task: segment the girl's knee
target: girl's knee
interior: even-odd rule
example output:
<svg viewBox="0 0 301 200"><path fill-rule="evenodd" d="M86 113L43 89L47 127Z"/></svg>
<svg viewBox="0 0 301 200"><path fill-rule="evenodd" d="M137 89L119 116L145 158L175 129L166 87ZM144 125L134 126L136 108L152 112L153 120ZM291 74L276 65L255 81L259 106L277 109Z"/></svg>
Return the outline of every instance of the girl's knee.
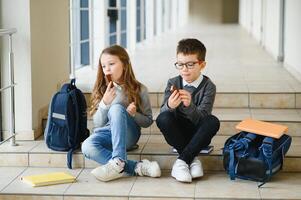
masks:
<svg viewBox="0 0 301 200"><path fill-rule="evenodd" d="M124 106L120 104L115 104L111 105L111 106L109 110L109 113L119 113L127 111L126 110Z"/></svg>
<svg viewBox="0 0 301 200"><path fill-rule="evenodd" d="M88 142L89 139L90 138L87 139L82 143L81 150L84 155L88 155L89 153L89 146L91 149L91 145L89 141Z"/></svg>

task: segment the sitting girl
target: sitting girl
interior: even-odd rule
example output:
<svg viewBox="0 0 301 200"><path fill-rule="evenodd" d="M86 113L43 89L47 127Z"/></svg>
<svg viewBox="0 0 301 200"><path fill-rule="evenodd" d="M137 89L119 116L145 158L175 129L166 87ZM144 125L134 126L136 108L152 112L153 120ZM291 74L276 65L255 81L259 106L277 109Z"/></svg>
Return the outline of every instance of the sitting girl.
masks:
<svg viewBox="0 0 301 200"><path fill-rule="evenodd" d="M141 133L141 127L149 127L152 123L152 112L148 92L146 87L136 80L130 61L129 57L125 49L118 45L114 45L103 50L100 57L98 72L91 99L92 104L90 114L93 118L95 128L92 135L85 140L82 145L82 151L86 158L91 159L101 164L91 172L96 178L102 181L108 181L120 178L125 175L135 175L157 177L161 177L161 171L157 162L151 162L147 160L137 161L127 159L127 150L133 147L139 140Z"/></svg>

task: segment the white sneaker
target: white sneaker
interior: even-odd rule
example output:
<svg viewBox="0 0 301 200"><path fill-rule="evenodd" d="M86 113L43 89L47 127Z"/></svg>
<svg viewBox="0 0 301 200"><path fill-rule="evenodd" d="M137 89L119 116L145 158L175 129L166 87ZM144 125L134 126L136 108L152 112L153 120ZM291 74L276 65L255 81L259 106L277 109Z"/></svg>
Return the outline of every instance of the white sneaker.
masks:
<svg viewBox="0 0 301 200"><path fill-rule="evenodd" d="M124 171L123 173L125 163L119 159L118 158L116 159L112 159L106 164L98 167L91 171L92 174L98 179L105 182L120 178L124 175Z"/></svg>
<svg viewBox="0 0 301 200"><path fill-rule="evenodd" d="M188 164L184 161L180 159L177 159L174 164L172 168L172 172L171 173L172 177L173 177L177 180L181 182L192 182L192 178L189 169Z"/></svg>
<svg viewBox="0 0 301 200"><path fill-rule="evenodd" d="M140 162L138 162L136 166L135 171L139 176L159 177L161 176L161 171L159 166L157 162L155 161L150 162L150 161L145 159Z"/></svg>
<svg viewBox="0 0 301 200"><path fill-rule="evenodd" d="M190 165L190 173L193 179L194 178L198 178L203 176L203 170L201 161L200 161L196 156Z"/></svg>

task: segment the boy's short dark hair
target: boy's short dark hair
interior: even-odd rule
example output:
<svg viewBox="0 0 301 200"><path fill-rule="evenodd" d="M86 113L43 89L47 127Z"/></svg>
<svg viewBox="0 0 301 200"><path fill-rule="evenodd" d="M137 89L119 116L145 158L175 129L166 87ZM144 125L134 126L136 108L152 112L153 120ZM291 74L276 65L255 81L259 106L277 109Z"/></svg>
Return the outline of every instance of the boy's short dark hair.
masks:
<svg viewBox="0 0 301 200"><path fill-rule="evenodd" d="M205 61L206 52L206 48L203 43L196 39L192 38L185 38L187 39L183 39L178 42L177 50L177 54L182 53L185 55L190 54L197 54L198 59L202 61Z"/></svg>

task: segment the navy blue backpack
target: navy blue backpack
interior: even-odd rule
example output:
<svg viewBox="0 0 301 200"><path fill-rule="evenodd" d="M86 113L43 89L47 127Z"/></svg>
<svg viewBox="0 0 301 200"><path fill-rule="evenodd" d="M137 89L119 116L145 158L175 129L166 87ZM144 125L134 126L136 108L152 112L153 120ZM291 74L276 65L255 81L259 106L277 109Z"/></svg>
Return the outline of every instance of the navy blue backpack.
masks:
<svg viewBox="0 0 301 200"><path fill-rule="evenodd" d="M89 131L87 128L87 107L84 95L75 85L75 79L71 79L71 83L67 83L63 85L60 91L53 96L49 106L48 117L47 124L45 129L44 136L47 146L51 149L57 151L68 151L67 158L67 164L68 168L72 169L72 155L75 150L79 148L81 143L89 136Z"/></svg>
<svg viewBox="0 0 301 200"><path fill-rule="evenodd" d="M288 135L284 134L278 139L273 138L246 132L241 132L234 135L227 139L224 145L223 154L223 162L224 168L229 175L232 181L237 178L262 182L259 186L260 187L270 180L271 176L275 174L282 169L285 154L287 153L291 144L292 138Z"/></svg>

